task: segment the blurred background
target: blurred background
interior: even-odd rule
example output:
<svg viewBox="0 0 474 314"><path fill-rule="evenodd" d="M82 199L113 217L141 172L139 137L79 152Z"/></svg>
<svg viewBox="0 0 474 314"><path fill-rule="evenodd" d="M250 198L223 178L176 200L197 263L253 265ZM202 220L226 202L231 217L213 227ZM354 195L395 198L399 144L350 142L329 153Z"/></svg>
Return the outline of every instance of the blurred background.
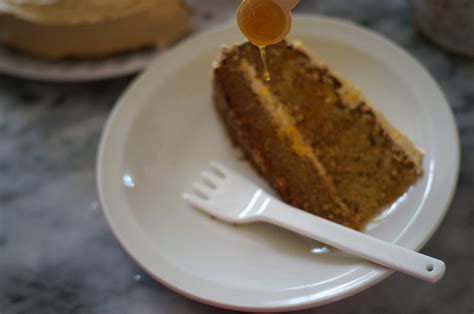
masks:
<svg viewBox="0 0 474 314"><path fill-rule="evenodd" d="M4 29L17 26L21 18L37 18L39 13L34 11L15 13L17 18L0 17L0 81L0 313L219 313L224 311L192 301L169 290L146 275L120 247L104 219L97 196L95 181L95 161L98 142L107 117L117 99L137 74L128 72L136 72L155 56L155 51L146 50L138 57L123 55L112 56L130 64L129 68L118 71L115 63L107 65L107 56L91 62L77 58L56 61L27 52L27 44L42 45L25 36L12 44ZM462 164L457 191L445 220L422 252L446 260L448 271L438 284L425 283L397 273L375 286L354 296L335 303L298 313L473 313L474 287L473 216L474 190L474 58L474 1L464 0L352 0L302 0L295 13L318 14L345 19L371 29L400 45L426 67L445 93L455 115L461 138ZM165 49L174 42L233 19L239 0L188 0L183 3L189 10L189 18L173 19L174 30L182 29L171 39L160 36L161 48ZM19 46L21 52L6 46ZM99 80L86 76L92 72ZM28 27L36 28L29 19Z"/></svg>

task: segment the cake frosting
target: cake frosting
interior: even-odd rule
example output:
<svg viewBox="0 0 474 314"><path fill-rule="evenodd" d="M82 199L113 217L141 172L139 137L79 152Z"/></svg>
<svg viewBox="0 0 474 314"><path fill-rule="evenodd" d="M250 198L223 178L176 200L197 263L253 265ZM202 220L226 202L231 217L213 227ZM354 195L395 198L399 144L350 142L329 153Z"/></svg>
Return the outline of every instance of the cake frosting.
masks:
<svg viewBox="0 0 474 314"><path fill-rule="evenodd" d="M0 0L0 7L4 11L29 21L36 23L58 25L70 25L86 23L96 23L108 19L114 19L132 15L150 9L155 5L163 4L167 5L168 0Z"/></svg>

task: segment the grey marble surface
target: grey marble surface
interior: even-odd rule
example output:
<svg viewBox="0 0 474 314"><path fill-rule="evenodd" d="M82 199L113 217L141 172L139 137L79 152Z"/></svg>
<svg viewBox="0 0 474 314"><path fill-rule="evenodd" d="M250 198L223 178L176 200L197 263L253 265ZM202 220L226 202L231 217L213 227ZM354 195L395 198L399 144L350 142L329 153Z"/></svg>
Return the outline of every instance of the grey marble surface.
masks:
<svg viewBox="0 0 474 314"><path fill-rule="evenodd" d="M224 311L189 300L169 290L148 277L121 249L104 220L97 198L94 176L95 159L98 141L104 122L115 101L134 77L127 77L92 83L67 84L36 82L0 75L0 313L95 313L99 314L132 313L219 313ZM409 6L403 0L322 0L302 0L298 12L325 14L345 18L366 26L395 41L426 66L445 92L455 114L461 137L462 151L462 165L458 188L446 218L423 252L446 260L448 268L444 278L437 284L424 283L400 274L395 274L376 286L354 296L332 304L300 312L321 314L330 313L473 313L474 285L473 227L474 183L474 61L444 52L417 33L411 24ZM225 0L188 1L196 8L196 29L201 29L231 18L236 2Z"/></svg>

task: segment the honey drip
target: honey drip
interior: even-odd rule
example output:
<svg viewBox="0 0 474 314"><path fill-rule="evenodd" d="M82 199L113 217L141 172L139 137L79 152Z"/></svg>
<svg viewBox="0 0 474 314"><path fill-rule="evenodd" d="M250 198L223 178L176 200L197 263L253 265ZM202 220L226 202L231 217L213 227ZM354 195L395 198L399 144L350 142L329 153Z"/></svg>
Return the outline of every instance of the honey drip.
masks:
<svg viewBox="0 0 474 314"><path fill-rule="evenodd" d="M271 80L269 69L267 61L266 51L266 47L264 46L258 46L260 53L262 61L263 67L263 74L264 80L268 82L269 81Z"/></svg>

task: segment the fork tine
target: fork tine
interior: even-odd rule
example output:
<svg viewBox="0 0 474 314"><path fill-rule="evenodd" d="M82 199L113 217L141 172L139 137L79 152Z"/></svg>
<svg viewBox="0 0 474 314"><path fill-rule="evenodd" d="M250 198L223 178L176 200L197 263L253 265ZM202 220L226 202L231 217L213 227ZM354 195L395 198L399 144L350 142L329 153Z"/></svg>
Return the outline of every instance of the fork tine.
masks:
<svg viewBox="0 0 474 314"><path fill-rule="evenodd" d="M214 190L205 184L199 182L195 182L194 184L193 182L193 186L195 190L205 195L207 195L211 194Z"/></svg>
<svg viewBox="0 0 474 314"><path fill-rule="evenodd" d="M215 174L208 171L202 171L201 174L202 177L206 179L211 183L215 185L218 185L222 180L222 178L220 178Z"/></svg>
<svg viewBox="0 0 474 314"><path fill-rule="evenodd" d="M200 197L194 194L190 193L184 193L182 196L184 199L192 205L202 208L207 208L207 201Z"/></svg>
<svg viewBox="0 0 474 314"><path fill-rule="evenodd" d="M227 167L226 167L220 163L214 160L211 160L210 162L211 168L212 168L223 174L224 176L229 172Z"/></svg>

